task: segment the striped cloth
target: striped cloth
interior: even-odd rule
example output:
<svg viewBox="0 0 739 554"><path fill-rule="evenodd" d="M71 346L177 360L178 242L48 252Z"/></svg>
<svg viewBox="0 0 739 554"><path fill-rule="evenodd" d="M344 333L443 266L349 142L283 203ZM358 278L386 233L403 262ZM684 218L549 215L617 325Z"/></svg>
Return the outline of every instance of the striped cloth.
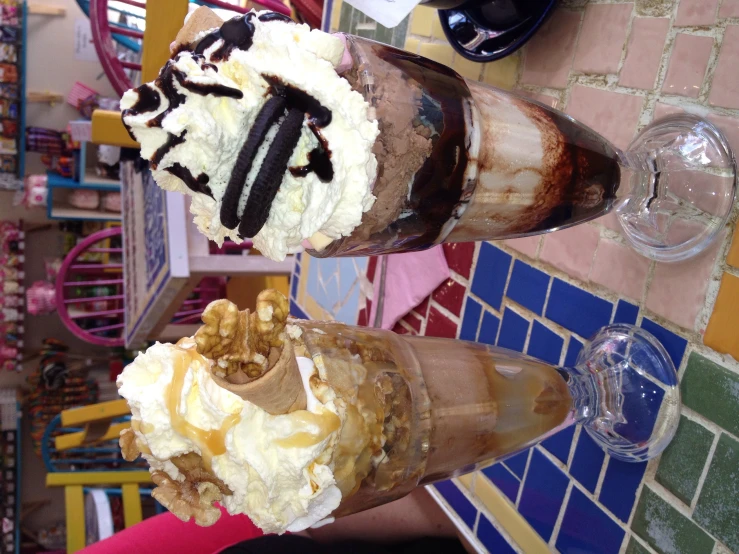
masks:
<svg viewBox="0 0 739 554"><path fill-rule="evenodd" d="M73 86L67 97L67 102L76 109L78 109L81 102L93 95L99 94L94 90L82 83L77 81Z"/></svg>

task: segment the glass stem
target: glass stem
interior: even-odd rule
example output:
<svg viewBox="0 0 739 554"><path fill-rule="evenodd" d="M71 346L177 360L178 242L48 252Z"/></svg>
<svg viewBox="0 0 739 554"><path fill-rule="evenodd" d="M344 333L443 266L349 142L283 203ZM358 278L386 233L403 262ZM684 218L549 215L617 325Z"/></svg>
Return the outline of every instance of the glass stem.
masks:
<svg viewBox="0 0 739 554"><path fill-rule="evenodd" d="M623 399L624 387L623 372L628 369L628 364L624 362L597 366L587 361L573 368L564 368L560 370L564 375L573 401L573 410L571 416L577 424L587 424L606 432L612 432L614 425L625 422L623 414Z"/></svg>

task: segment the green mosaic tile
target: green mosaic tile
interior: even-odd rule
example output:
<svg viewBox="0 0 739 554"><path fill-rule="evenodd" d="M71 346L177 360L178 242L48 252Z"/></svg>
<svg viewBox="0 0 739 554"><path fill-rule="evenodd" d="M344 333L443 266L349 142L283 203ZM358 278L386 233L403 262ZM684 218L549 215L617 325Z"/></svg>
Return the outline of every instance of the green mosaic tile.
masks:
<svg viewBox="0 0 739 554"><path fill-rule="evenodd" d="M721 366L693 352L689 358L687 366L681 384L682 400L684 405L703 415L733 434L739 435L739 375L733 373Z"/></svg>
<svg viewBox="0 0 739 554"><path fill-rule="evenodd" d="M714 438L714 434L700 425L682 416L676 435L662 455L655 479L689 506L697 489L699 480L706 462L709 450Z"/></svg>
<svg viewBox="0 0 739 554"><path fill-rule="evenodd" d="M340 11L340 17L339 21L338 30L347 33L351 32L352 26L352 21L354 13L354 8L346 2L343 2Z"/></svg>
<svg viewBox="0 0 739 554"><path fill-rule="evenodd" d="M640 544L637 540L632 537L629 541L626 551L626 554L651 554L647 549Z"/></svg>
<svg viewBox="0 0 739 554"><path fill-rule="evenodd" d="M391 29L383 26L378 23L374 29L357 28L363 24L370 23L374 23L374 20L364 14L360 11L355 9L344 1L341 6L338 31L349 33L401 48L404 46L408 28L410 16L401 21L397 27Z"/></svg>
<svg viewBox="0 0 739 554"><path fill-rule="evenodd" d="M632 529L643 539L658 552L665 554L711 554L715 541L693 522L680 513L647 487L644 487L632 524Z"/></svg>
<svg viewBox="0 0 739 554"><path fill-rule="evenodd" d="M378 23L376 32L374 40L386 44L393 45L393 35L394 29L389 28L385 27Z"/></svg>
<svg viewBox="0 0 739 554"><path fill-rule="evenodd" d="M721 434L692 518L724 543L734 552L739 552L739 442L725 434Z"/></svg>

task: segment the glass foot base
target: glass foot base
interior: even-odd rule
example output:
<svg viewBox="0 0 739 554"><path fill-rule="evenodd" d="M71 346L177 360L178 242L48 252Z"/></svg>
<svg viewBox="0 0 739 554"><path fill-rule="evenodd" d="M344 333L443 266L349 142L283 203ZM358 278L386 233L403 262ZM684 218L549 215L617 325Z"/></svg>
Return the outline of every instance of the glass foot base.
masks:
<svg viewBox="0 0 739 554"><path fill-rule="evenodd" d="M578 374L575 378L579 383L583 401L577 408L577 418L589 435L612 457L620 460L636 462L645 461L658 455L669 443L676 431L680 416L680 394L677 373L669 356L658 340L648 332L635 326L617 324L601 329L586 348L580 353L575 370Z"/></svg>
<svg viewBox="0 0 739 554"><path fill-rule="evenodd" d="M735 159L725 137L712 123L693 115L684 114L667 117L646 126L622 155L626 179L622 179L622 186L630 187L630 191L617 208L617 214L626 237L642 255L660 261L670 262L684 260L701 252L719 235L730 215L735 193L737 176Z"/></svg>

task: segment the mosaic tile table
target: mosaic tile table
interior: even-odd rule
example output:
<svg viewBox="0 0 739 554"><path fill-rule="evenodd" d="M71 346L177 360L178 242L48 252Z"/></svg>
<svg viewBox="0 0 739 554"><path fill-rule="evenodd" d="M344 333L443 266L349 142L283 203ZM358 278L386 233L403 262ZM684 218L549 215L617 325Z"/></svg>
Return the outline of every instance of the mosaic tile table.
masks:
<svg viewBox="0 0 739 554"><path fill-rule="evenodd" d="M637 256L624 244L613 216L542 237L492 243L454 245L445 247L453 277L395 327L397 332L462 338L495 344L527 353L555 364L570 364L594 330L613 321L639 324L661 339L679 370L684 406L677 436L665 454L647 464L628 464L609 459L580 429L568 429L532 449L473 475L436 485L435 493L478 549L494 552L630 553L722 554L739 551L739 356L739 236L731 237L737 214L716 246L696 260L676 265L657 264ZM499 62L480 66L458 57L446 43L434 11L420 7L394 31L383 28L343 3L329 0L332 27L391 43L449 65L464 75L527 94L567 112L624 147L643 125L664 114L683 110L707 116L726 133L735 150L739 152L739 0L642 0L631 3L564 1L548 23L522 52ZM298 315L366 324L366 306L377 261L369 259L316 260L303 256L296 265L292 288L293 311Z"/></svg>

